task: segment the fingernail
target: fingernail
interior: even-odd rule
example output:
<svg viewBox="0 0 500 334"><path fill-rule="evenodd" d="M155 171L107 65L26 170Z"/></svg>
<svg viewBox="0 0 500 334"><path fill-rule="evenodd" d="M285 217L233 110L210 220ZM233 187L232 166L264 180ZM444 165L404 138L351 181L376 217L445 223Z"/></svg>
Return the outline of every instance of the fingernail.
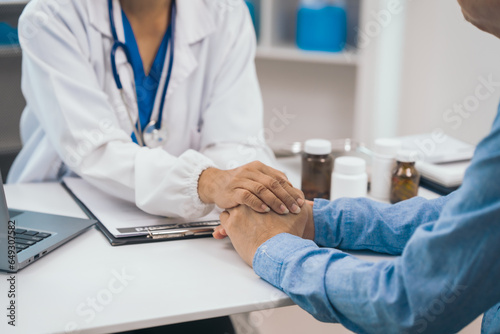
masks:
<svg viewBox="0 0 500 334"><path fill-rule="evenodd" d="M266 212L270 212L272 210L266 205L262 205L262 209Z"/></svg>
<svg viewBox="0 0 500 334"><path fill-rule="evenodd" d="M283 204L280 206L280 210L281 210L283 214L288 214L290 212Z"/></svg>
<svg viewBox="0 0 500 334"><path fill-rule="evenodd" d="M293 204L291 208L291 211L296 214L300 213L301 211L300 207L298 205L294 204Z"/></svg>
<svg viewBox="0 0 500 334"><path fill-rule="evenodd" d="M305 202L305 200L301 198L300 198L296 200L298 201L296 202L300 205L298 206L303 206Z"/></svg>

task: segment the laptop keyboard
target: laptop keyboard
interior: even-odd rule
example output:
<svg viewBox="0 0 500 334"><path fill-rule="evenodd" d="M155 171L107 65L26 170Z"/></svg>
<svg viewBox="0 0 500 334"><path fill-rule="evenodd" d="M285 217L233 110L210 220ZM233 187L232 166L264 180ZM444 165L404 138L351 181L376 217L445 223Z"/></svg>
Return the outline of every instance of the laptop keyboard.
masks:
<svg viewBox="0 0 500 334"><path fill-rule="evenodd" d="M33 230L28 230L19 228L15 228L15 242L16 248L18 253L51 236L50 233L41 232Z"/></svg>

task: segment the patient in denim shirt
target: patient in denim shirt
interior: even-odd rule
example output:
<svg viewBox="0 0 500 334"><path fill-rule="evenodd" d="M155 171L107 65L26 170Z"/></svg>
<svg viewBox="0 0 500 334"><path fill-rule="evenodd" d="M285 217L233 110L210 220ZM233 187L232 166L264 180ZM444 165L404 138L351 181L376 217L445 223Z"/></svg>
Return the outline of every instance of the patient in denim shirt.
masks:
<svg viewBox="0 0 500 334"><path fill-rule="evenodd" d="M221 215L222 227L216 231L215 237L229 235L234 246L243 259L252 266L258 275L289 295L293 301L322 322L339 322L356 333L455 333L484 313L482 333L500 333L500 109L491 132L478 146L461 188L449 196L433 200L416 198L394 205L382 204L366 199L342 199L332 202L317 199L310 210L306 204L299 215L256 214L247 208L239 207ZM459 0L465 19L500 38L500 0ZM395 255L394 258L374 263L361 260L337 249L352 250L368 250Z"/></svg>
<svg viewBox="0 0 500 334"><path fill-rule="evenodd" d="M339 322L356 333L456 333L484 312L482 333L500 333L500 111L490 135L480 143L461 188L451 195L434 200L416 198L394 205L378 203L367 199L341 199L336 201L316 200L313 207L314 241L306 240L292 233L281 233L269 239L258 248L253 259L254 270L261 277L288 294L296 303L321 321ZM364 261L333 248L348 250L368 250L395 255L394 259L373 263Z"/></svg>

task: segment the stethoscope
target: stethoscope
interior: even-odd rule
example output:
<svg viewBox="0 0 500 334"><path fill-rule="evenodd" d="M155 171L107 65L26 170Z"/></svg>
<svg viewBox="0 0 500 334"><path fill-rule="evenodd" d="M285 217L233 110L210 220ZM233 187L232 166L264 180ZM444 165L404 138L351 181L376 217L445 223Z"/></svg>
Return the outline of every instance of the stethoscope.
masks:
<svg viewBox="0 0 500 334"><path fill-rule="evenodd" d="M169 36L170 50L170 60L159 109L158 119L150 121L143 131L140 122L140 115L138 115L137 123L135 123L129 107L128 100L125 95L116 64L116 54L118 49L122 49L126 57L128 63L132 64L130 52L125 44L119 41L117 35L113 12L113 0L108 0L109 15L112 35L114 40L111 52L111 67L116 85L119 90L127 111L128 116L133 127L133 131L139 145L154 148L163 146L167 139L168 135L167 129L162 127L162 118L164 105L167 91L170 81L172 71L174 56L175 17L176 17L175 1L172 2L171 19L171 35Z"/></svg>

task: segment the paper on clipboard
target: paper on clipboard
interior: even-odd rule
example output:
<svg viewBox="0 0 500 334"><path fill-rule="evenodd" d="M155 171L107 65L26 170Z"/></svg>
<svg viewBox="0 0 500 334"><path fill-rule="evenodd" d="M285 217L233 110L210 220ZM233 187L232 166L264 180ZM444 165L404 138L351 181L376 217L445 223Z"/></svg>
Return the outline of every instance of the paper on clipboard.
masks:
<svg viewBox="0 0 500 334"><path fill-rule="evenodd" d="M80 178L67 177L62 180L73 193L102 224L117 238L140 236L148 235L153 231L157 231L166 230L174 228L186 228L192 225L202 226L205 224L208 226L214 226L218 224L220 211L216 209L207 216L197 219L188 221L183 219L162 217L149 214L142 211L134 204L107 194Z"/></svg>

